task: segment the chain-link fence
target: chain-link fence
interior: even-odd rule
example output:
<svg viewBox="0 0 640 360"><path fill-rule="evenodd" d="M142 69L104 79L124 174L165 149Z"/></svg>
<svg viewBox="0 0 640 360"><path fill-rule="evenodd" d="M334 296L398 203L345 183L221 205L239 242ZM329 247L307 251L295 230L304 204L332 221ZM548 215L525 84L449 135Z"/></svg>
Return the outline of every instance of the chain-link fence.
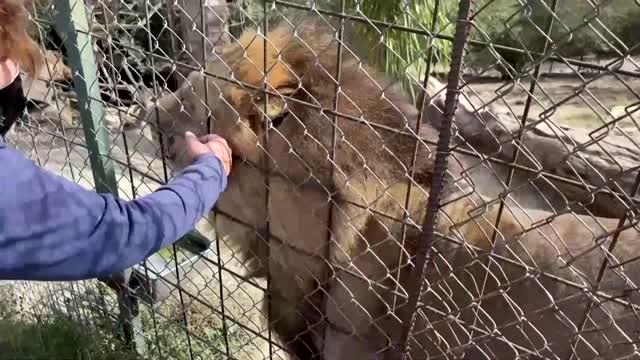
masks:
<svg viewBox="0 0 640 360"><path fill-rule="evenodd" d="M61 0L34 4L34 36L47 50L47 63L38 80L27 83L28 113L8 137L8 142L42 166L87 187L131 199L153 192L183 166L183 132L218 133L227 139L235 153L228 186L211 213L185 238L111 279L70 283L2 283L3 316L12 315L12 329L34 322L41 331L62 318L80 326L87 343L73 344L94 358L207 359L316 359L430 358L507 359L617 359L638 357L640 254L638 191L640 186L639 65L640 2L629 0L447 0L381 1ZM45 359L58 356L46 337L19 330L7 339L26 335Z"/></svg>

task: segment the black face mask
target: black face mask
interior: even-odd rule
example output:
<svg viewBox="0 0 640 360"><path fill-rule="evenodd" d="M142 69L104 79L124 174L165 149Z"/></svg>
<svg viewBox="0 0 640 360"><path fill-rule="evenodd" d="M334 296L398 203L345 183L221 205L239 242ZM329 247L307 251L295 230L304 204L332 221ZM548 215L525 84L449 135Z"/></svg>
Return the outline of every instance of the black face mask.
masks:
<svg viewBox="0 0 640 360"><path fill-rule="evenodd" d="M26 106L26 99L23 92L22 81L20 76L17 76L15 80L8 86L0 90L0 135L4 136L23 113Z"/></svg>

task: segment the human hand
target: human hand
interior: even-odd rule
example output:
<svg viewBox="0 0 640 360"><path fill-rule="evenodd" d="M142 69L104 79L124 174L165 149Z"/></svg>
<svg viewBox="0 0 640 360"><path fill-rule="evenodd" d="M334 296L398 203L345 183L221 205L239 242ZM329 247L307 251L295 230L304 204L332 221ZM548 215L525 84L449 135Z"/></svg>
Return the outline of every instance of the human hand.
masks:
<svg viewBox="0 0 640 360"><path fill-rule="evenodd" d="M220 159L223 164L226 175L229 175L233 158L231 156L232 152L224 138L214 134L209 134L204 136L199 139L191 132L187 131L185 134L185 139L188 156L191 163L197 156L204 154L211 153L219 159Z"/></svg>

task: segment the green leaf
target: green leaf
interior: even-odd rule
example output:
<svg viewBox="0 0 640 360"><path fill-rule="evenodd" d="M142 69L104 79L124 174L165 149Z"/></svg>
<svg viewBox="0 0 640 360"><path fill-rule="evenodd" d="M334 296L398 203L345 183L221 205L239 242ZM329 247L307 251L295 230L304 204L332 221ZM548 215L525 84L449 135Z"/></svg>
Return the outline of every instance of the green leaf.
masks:
<svg viewBox="0 0 640 360"><path fill-rule="evenodd" d="M387 24L392 24L401 28L395 29L385 25L358 24L357 30L363 42L367 43L373 51L369 57L368 61L391 76L399 79L403 88L417 100L414 91L416 85L422 82L428 63L432 65L437 64L443 68L447 68L449 64L448 58L451 48L451 41L442 39L438 39L433 36L408 31L405 29L415 29L432 34L453 35L454 25L450 20L451 15L456 6L453 2L444 0L385 1L387 0L367 1L349 0L349 5L355 15Z"/></svg>

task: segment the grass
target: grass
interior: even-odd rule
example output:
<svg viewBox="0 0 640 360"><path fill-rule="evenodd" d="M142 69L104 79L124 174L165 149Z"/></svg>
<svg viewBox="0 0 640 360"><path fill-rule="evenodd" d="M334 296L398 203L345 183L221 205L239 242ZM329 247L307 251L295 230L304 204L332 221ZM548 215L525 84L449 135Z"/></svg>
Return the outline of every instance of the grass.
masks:
<svg viewBox="0 0 640 360"><path fill-rule="evenodd" d="M135 359L134 353L122 349L122 344L117 340L96 330L89 329L85 326L61 314L56 314L36 323L29 323L13 319L6 319L0 320L0 351L2 359L13 360L27 359L32 360L48 360L52 359L71 360L122 360Z"/></svg>
<svg viewBox="0 0 640 360"><path fill-rule="evenodd" d="M112 318L105 318L101 307L84 306L81 312L83 322L71 317L51 304L42 303L42 311L38 311L38 315L25 317L19 297L20 290L10 287L0 287L0 359L5 360L153 360L165 359L180 360L192 360L191 354L198 354L202 359L219 360L226 359L227 343L232 354L239 351L241 353L252 347L254 340L249 334L237 327L232 327L226 330L226 336L220 317L211 313L210 309L197 303L184 306L170 302L164 303L157 307L153 315L145 305L140 307L146 351L143 355L136 354L134 350L127 347L115 334L115 324ZM98 305L86 294L76 294L74 301L80 306L88 304ZM186 314L188 321L187 327L182 319ZM186 328L191 336L187 336Z"/></svg>
<svg viewBox="0 0 640 360"><path fill-rule="evenodd" d="M221 318L205 306L198 303L192 303L183 308L175 306L163 305L155 310L155 321L151 320L153 315L146 308L141 313L141 319L147 335L147 358L151 360L168 358L174 360L192 360L191 353L196 358L211 360L220 360L227 359L226 353L228 341L230 355L236 358L242 358L241 354L246 354L246 351L252 349L255 341L247 332L235 326L226 330L226 340ZM189 324L185 326L184 319L185 314Z"/></svg>

